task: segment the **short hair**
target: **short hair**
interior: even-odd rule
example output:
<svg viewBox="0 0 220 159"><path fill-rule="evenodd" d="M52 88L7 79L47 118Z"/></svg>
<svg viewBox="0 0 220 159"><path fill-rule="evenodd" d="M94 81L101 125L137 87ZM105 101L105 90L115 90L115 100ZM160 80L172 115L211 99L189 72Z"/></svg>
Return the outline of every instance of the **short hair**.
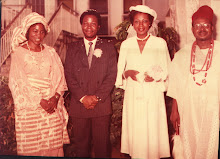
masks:
<svg viewBox="0 0 220 159"><path fill-rule="evenodd" d="M82 25L84 17L87 15L93 15L97 18L98 22L98 25L101 26L101 17L99 13L95 10L94 9L90 9L82 13L82 15L80 17L80 24Z"/></svg>
<svg viewBox="0 0 220 159"><path fill-rule="evenodd" d="M139 13L144 13L134 10L132 10L129 15L129 19L131 24L133 25L134 20L134 16ZM143 14L147 14L149 18L150 24L150 26L151 28L154 18L153 16L147 13L145 13Z"/></svg>

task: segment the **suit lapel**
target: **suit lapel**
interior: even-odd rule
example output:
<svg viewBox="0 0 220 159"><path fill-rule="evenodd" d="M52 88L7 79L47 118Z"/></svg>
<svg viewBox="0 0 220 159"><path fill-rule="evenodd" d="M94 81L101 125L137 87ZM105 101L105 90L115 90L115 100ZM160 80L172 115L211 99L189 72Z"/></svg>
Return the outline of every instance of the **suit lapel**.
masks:
<svg viewBox="0 0 220 159"><path fill-rule="evenodd" d="M95 51L95 49L101 49L100 46L102 42L102 41L99 37L96 42L96 44L94 50ZM95 66L97 62L98 58L93 54L92 62L91 67L91 68ZM95 53L96 52L94 52L94 53Z"/></svg>
<svg viewBox="0 0 220 159"><path fill-rule="evenodd" d="M79 43L79 51L78 49L79 53L79 58L82 62L82 63L88 67L89 67L88 64L88 56L87 56L85 47L84 40L80 40Z"/></svg>

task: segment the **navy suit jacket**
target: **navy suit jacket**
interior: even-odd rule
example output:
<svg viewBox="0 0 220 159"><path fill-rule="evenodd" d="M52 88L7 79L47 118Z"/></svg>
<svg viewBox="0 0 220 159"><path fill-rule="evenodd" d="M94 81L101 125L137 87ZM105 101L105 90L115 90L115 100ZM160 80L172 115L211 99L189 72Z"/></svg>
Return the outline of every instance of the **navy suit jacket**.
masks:
<svg viewBox="0 0 220 159"><path fill-rule="evenodd" d="M82 39L76 42L74 42L68 45L67 53L65 63L65 74L68 87L71 97L69 115L74 117L87 118L109 115L112 113L111 100L111 92L114 86L116 78L117 70L117 62L116 51L113 44L109 40L103 39L98 38L94 49L102 49L102 54L100 58L93 56L92 61L91 67L89 70L88 60L88 56L87 56L85 47L84 40ZM101 99L95 107L94 109L86 109L80 101L81 98L86 95L95 95L101 98Z"/></svg>

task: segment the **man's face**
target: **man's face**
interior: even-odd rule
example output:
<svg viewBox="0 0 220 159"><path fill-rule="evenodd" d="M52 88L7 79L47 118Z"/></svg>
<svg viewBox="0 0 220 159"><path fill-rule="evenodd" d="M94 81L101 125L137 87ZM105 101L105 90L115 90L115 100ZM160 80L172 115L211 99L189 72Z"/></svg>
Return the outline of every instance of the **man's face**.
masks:
<svg viewBox="0 0 220 159"><path fill-rule="evenodd" d="M92 15L86 15L83 19L82 26L82 30L84 35L87 40L91 41L95 39L98 31L100 27L98 24L98 18L97 20L96 16Z"/></svg>
<svg viewBox="0 0 220 159"><path fill-rule="evenodd" d="M213 27L211 23L208 19L204 18L199 18L197 19L193 22L192 31L196 39L197 40L204 41L212 39Z"/></svg>

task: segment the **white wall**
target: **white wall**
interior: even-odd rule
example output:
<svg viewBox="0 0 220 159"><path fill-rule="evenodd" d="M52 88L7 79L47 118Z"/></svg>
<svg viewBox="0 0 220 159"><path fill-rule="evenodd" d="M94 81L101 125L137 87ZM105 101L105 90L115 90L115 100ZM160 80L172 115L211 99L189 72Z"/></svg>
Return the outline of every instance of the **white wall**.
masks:
<svg viewBox="0 0 220 159"><path fill-rule="evenodd" d="M25 4L25 0L2 0L2 4L5 5L24 5Z"/></svg>
<svg viewBox="0 0 220 159"><path fill-rule="evenodd" d="M57 0L45 0L45 18L49 21L51 17L55 11L57 7ZM25 5L25 0L3 0L2 3L4 5Z"/></svg>
<svg viewBox="0 0 220 159"><path fill-rule="evenodd" d="M114 34L114 29L118 24L122 22L123 18L123 0L109 0L109 33L110 35L114 35L115 33Z"/></svg>
<svg viewBox="0 0 220 159"><path fill-rule="evenodd" d="M58 6L57 1L58 0L45 0L45 17L47 21L49 21L53 14L56 10Z"/></svg>
<svg viewBox="0 0 220 159"><path fill-rule="evenodd" d="M78 20L76 23L78 23L78 30L79 36L83 36L82 29L81 31L80 18L81 14L85 11L89 9L89 0L77 0L76 3L76 12L79 13Z"/></svg>
<svg viewBox="0 0 220 159"><path fill-rule="evenodd" d="M220 42L220 9L219 11L220 4L220 0L212 0L211 2L211 6L213 10L216 17L217 22L215 27L216 29L216 40L219 40Z"/></svg>
<svg viewBox="0 0 220 159"><path fill-rule="evenodd" d="M169 0L146 0L145 5L146 5L155 10L157 14L157 20L161 21L165 21L166 14L168 13L169 7ZM183 0L178 0L181 1Z"/></svg>
<svg viewBox="0 0 220 159"><path fill-rule="evenodd" d="M172 8L174 16L173 19L175 21L173 27L176 29L180 36L180 48L184 47L187 43L194 41L195 39L193 35L191 30L192 24L192 19L191 19L193 14L199 7L203 5L207 5L211 7L212 8L217 19L217 22L215 26L216 30L215 34L214 32L214 37L216 40L220 40L220 12L219 8L220 4L220 0L175 0L169 0L170 2L170 8Z"/></svg>
<svg viewBox="0 0 220 159"><path fill-rule="evenodd" d="M108 4L109 22L108 20L109 26L109 35L114 35L114 29L117 25L123 21L123 0L108 0ZM169 0L143 0L144 4L148 5L156 11L158 15L158 20L165 21L165 17L168 11L169 7ZM75 0L76 7L76 11L80 14L79 17L85 10L89 9L89 0ZM79 22L80 21L76 22L79 24L79 35L82 36L81 26ZM74 3L74 0L73 1Z"/></svg>
<svg viewBox="0 0 220 159"><path fill-rule="evenodd" d="M23 8L25 4L25 0L3 0L2 2L1 15L1 19L2 29L10 23L17 14L17 12L18 12ZM6 5L7 7L4 6ZM13 6L10 6L11 5Z"/></svg>

